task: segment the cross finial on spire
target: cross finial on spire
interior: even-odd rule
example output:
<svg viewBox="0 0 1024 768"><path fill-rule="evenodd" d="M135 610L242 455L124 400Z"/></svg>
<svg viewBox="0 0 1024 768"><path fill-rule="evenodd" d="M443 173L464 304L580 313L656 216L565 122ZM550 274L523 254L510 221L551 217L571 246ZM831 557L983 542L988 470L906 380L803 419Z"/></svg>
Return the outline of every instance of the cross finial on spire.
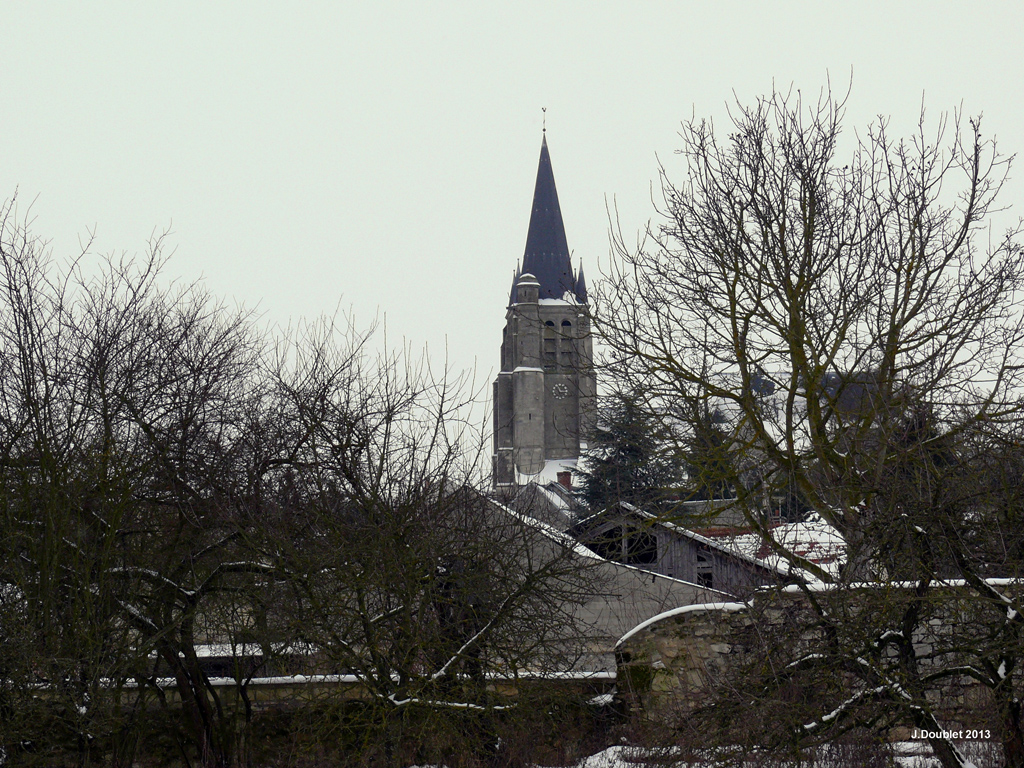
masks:
<svg viewBox="0 0 1024 768"><path fill-rule="evenodd" d="M546 133L546 107L542 107L542 133Z"/></svg>

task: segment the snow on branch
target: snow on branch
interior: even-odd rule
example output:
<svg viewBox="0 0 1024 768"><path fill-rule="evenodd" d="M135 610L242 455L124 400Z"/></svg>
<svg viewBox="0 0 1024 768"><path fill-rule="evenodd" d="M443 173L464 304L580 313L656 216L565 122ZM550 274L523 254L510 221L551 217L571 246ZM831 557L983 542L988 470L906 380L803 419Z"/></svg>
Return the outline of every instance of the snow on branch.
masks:
<svg viewBox="0 0 1024 768"><path fill-rule="evenodd" d="M826 659L826 655L821 653L813 653L804 656L788 664L785 668L790 669L798 668L808 664L813 661Z"/></svg>
<svg viewBox="0 0 1024 768"><path fill-rule="evenodd" d="M517 590L506 597L498 607L493 616L482 628L466 641L444 665L430 677L430 682L435 682L446 674L449 668L493 626L496 620L502 616L502 612L512 599L518 595L521 590Z"/></svg>
<svg viewBox="0 0 1024 768"><path fill-rule="evenodd" d="M417 704L434 707L445 708L465 709L477 711L496 711L507 710L515 708L515 704L506 705L486 706L465 702L452 702L437 700L429 700L410 697L411 698L397 699L395 694L391 694L386 699L397 707L406 706L412 704Z"/></svg>
<svg viewBox="0 0 1024 768"><path fill-rule="evenodd" d="M151 569L139 567L113 567L107 570L108 574L121 575L138 576L155 583L162 584L173 588L186 597L193 597L196 591L187 589L182 586L178 583Z"/></svg>
<svg viewBox="0 0 1024 768"><path fill-rule="evenodd" d="M850 707L868 697L877 695L892 690L892 685L883 685L875 688L859 692L855 694L845 701L832 711L821 717L820 721L814 721L803 725L803 729L809 732L820 728L832 722L844 714Z"/></svg>

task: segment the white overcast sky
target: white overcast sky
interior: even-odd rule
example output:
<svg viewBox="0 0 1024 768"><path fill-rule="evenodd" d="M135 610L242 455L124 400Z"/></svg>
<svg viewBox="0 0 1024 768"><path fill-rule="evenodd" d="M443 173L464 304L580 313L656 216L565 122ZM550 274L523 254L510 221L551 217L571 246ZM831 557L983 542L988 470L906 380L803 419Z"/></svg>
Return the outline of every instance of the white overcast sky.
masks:
<svg viewBox="0 0 1024 768"><path fill-rule="evenodd" d="M257 309L273 324L351 308L362 325L386 314L390 339L406 339L461 368L476 365L480 381L494 372L512 269L523 253L541 136L541 107L547 107L548 140L570 248L593 284L608 253L607 202L616 200L623 230L636 233L654 213L650 197L659 159L671 167L681 119L708 116L724 128L726 104L735 96L746 103L776 87L816 95L829 78L844 91L853 73L846 128L850 132L885 114L900 133L915 126L923 96L930 117L961 106L968 114L984 113L984 132L1010 154L1024 149L1024 2L559 2L147 2L7 1L0 10L0 198L14 194L58 259L75 253L79 239L95 229L94 252L143 252L151 233L170 228L168 279L203 280L213 293ZM1014 177L1002 200L1024 214L1024 185Z"/></svg>

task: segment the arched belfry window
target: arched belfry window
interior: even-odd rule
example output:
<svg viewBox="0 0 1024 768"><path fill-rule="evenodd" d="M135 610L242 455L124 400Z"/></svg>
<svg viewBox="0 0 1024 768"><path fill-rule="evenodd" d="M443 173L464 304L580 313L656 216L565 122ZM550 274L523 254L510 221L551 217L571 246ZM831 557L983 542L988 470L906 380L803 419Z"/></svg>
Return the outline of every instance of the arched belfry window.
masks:
<svg viewBox="0 0 1024 768"><path fill-rule="evenodd" d="M557 357L558 353L557 346L556 330L553 322L549 320L545 322L543 345L543 365L545 371L554 371L558 362Z"/></svg>
<svg viewBox="0 0 1024 768"><path fill-rule="evenodd" d="M576 363L574 339L572 324L568 319L563 319L561 323L560 344L560 362L563 367L571 369L575 367Z"/></svg>

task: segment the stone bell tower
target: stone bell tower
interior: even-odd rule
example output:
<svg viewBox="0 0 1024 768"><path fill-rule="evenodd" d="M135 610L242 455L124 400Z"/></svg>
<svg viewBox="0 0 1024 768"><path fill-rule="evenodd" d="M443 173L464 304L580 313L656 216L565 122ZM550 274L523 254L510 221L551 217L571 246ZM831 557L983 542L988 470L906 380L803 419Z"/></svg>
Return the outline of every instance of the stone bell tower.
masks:
<svg viewBox="0 0 1024 768"><path fill-rule="evenodd" d="M542 144L525 253L521 268L516 269L511 289L501 347L501 368L493 386L494 430L493 477L494 487L509 486L535 479L554 480L557 471L573 467L581 452L592 423L595 393L589 308L582 266L577 274L572 267L545 135Z"/></svg>

